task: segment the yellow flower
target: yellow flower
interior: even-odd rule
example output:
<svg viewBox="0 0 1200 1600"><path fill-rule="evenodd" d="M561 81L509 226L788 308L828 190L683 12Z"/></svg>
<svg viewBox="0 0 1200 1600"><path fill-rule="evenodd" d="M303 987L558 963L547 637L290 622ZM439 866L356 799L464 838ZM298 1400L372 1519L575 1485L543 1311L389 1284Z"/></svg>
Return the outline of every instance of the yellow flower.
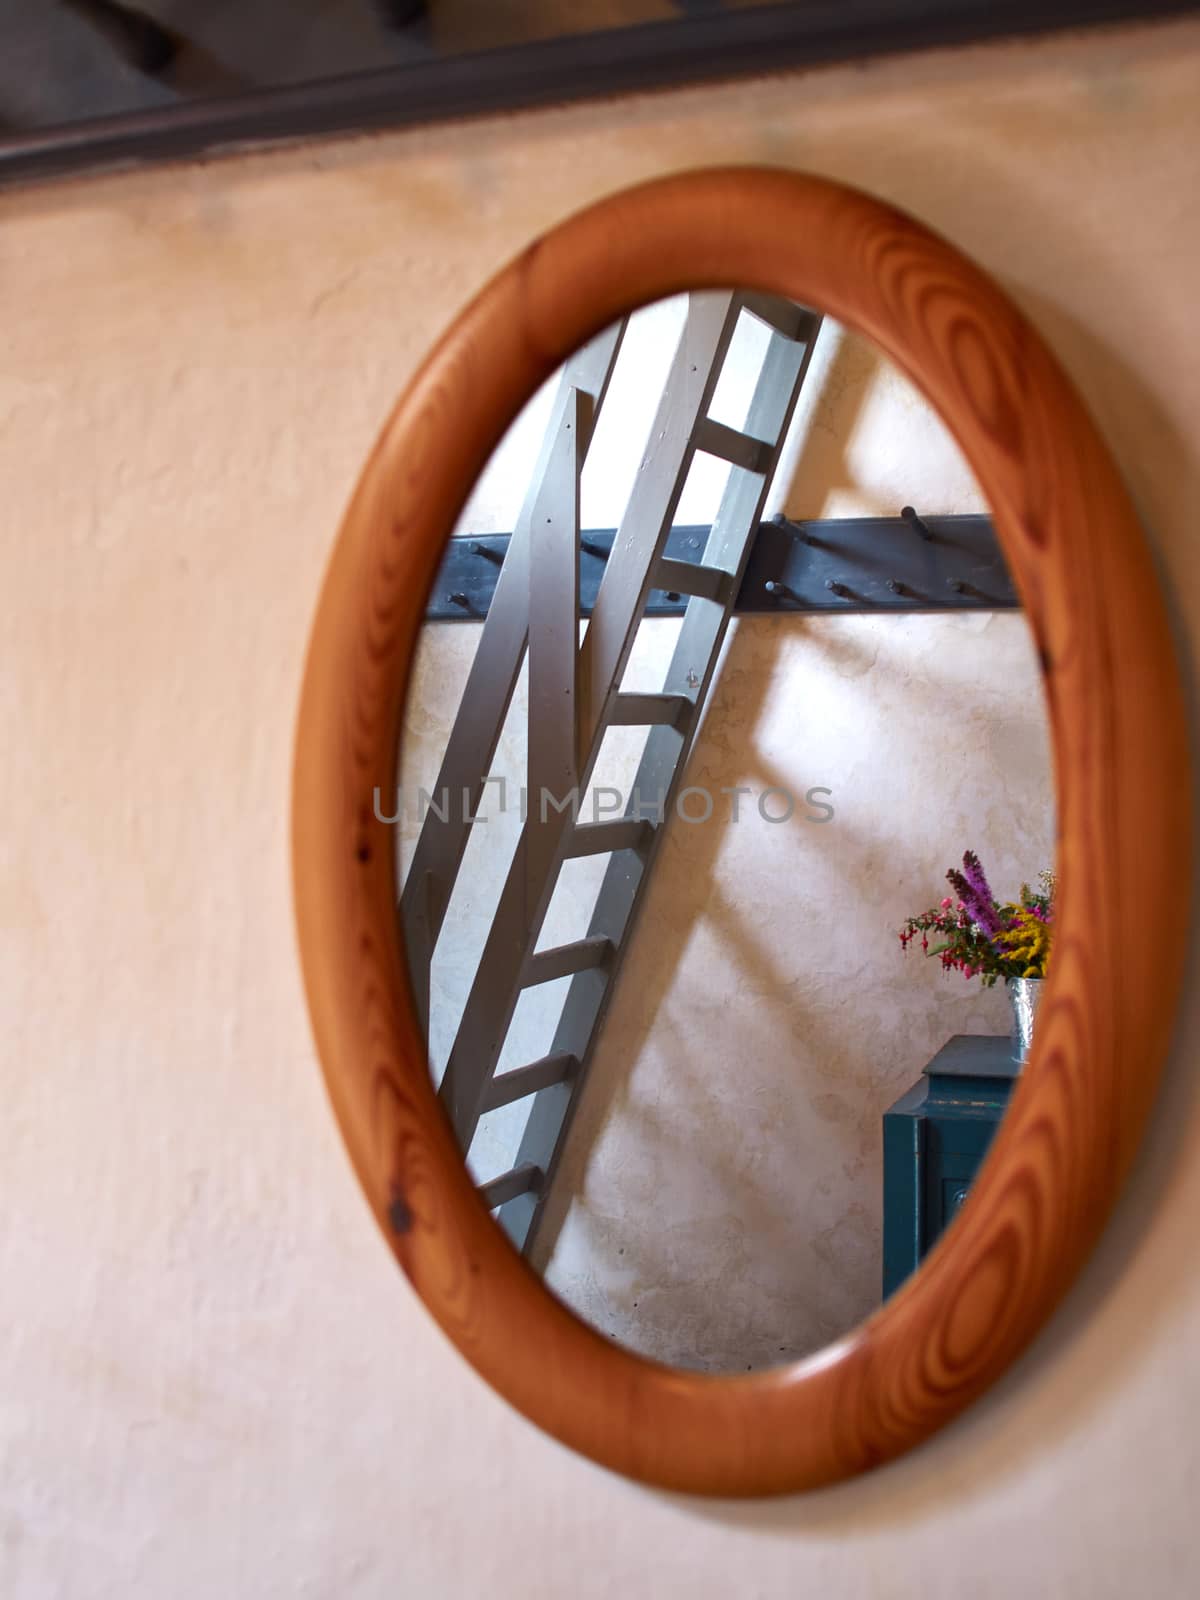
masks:
<svg viewBox="0 0 1200 1600"><path fill-rule="evenodd" d="M1052 941L1052 928L1027 907L1004 907L1011 918L1011 927L995 936L994 942L1003 949L1010 960L1022 969L1022 976L1028 978L1044 978Z"/></svg>

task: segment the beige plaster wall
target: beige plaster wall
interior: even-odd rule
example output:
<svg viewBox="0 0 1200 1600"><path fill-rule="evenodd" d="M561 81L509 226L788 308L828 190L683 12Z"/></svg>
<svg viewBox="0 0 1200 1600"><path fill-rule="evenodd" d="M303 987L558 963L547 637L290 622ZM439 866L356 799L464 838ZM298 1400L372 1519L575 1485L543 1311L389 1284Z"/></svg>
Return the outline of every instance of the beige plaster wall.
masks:
<svg viewBox="0 0 1200 1600"><path fill-rule="evenodd" d="M1090 400L1143 509L1189 662L1200 619L1193 527L1200 451L1195 305L1200 28L1191 24L943 55L5 194L0 201L0 483L4 483L0 805L0 1009L4 1030L4 1110L0 1122L0 1589L7 1597L508 1595L877 1596L1181 1596L1195 1588L1199 1295L1192 1248L1200 1207L1200 1112L1193 1080L1200 1016L1190 992L1146 1154L1095 1262L1037 1346L1004 1383L943 1438L867 1482L768 1505L704 1505L642 1491L573 1458L510 1413L444 1344L373 1234L337 1140L313 1059L292 946L286 860L287 764L304 639L332 529L384 409L437 330L494 265L575 205L643 175L711 160L773 160L852 179L943 228L995 273L1032 315Z"/></svg>

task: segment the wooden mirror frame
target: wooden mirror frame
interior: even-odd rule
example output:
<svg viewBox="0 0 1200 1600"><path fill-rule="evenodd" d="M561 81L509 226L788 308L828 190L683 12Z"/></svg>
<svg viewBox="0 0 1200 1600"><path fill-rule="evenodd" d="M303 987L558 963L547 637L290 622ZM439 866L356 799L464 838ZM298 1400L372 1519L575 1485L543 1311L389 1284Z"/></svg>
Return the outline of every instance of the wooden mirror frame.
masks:
<svg viewBox="0 0 1200 1600"><path fill-rule="evenodd" d="M1049 1316L1097 1240L1139 1142L1173 1024L1188 916L1191 781L1182 692L1165 609L1135 515L1114 464L1081 402L1035 330L990 279L945 241L897 210L836 183L781 171L744 167L670 177L612 196L557 226L498 274L449 329L413 379L370 456L337 539L314 626L303 689L294 775L293 866L302 965L320 1058L345 1142L381 1229L418 1293L459 1350L508 1401L561 1441L612 1469L672 1490L752 1496L816 1486L875 1466L916 1444L967 1406L1012 1362ZM401 716L428 591L467 494L516 413L573 350L632 308L693 288L749 287L815 306L876 343L933 405L959 443L987 499L1041 656L1055 759L1059 886L1055 956L1031 1059L961 1216L904 1287L848 1336L800 1363L737 1377L670 1369L633 1355L586 1325L540 1284L481 1205L433 1088L397 932L395 830L376 819L372 792L394 793ZM1151 905L1156 937L1134 937Z"/></svg>

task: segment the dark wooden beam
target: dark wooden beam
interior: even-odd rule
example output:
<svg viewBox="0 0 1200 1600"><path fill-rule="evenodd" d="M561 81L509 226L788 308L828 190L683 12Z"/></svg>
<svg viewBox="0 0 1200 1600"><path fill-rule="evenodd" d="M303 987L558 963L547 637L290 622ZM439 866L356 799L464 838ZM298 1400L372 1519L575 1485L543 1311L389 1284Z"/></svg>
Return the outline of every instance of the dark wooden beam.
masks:
<svg viewBox="0 0 1200 1600"><path fill-rule="evenodd" d="M792 521L781 516L759 524L734 609L735 613L890 612L1014 609L1019 603L989 517L978 515L917 517L909 516ZM483 621L511 535L503 533L451 539L427 606L426 621ZM614 537L613 529L591 529L582 534L580 553L580 615L589 617ZM701 560L710 532L708 526L678 526L671 530L664 569L672 574ZM682 616L687 606L687 592L653 589L644 614L649 617Z"/></svg>
<svg viewBox="0 0 1200 1600"><path fill-rule="evenodd" d="M809 0L803 3L698 12L669 20L570 36L342 76L51 127L0 139L0 184L84 169L133 164L245 148L248 143L310 138L362 130L403 126L703 81L713 81L1010 36L1048 33L1060 29L1177 16L1200 10L1195 0L926 0Z"/></svg>

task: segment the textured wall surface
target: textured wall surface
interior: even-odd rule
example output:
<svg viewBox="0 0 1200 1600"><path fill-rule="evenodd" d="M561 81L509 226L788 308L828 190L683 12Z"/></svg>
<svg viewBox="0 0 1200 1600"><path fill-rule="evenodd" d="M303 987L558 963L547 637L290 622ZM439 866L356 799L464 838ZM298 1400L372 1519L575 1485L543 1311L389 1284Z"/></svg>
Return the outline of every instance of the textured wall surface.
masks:
<svg viewBox="0 0 1200 1600"><path fill-rule="evenodd" d="M996 1390L937 1441L867 1481L764 1505L705 1504L645 1492L569 1455L507 1409L444 1343L375 1236L338 1141L314 1060L295 961L287 869L287 771L304 642L333 528L385 409L437 331L494 267L574 206L648 174L715 160L774 161L853 180L948 232L1017 296L1087 396L1137 497L1172 600L1190 677L1200 619L1194 507L1200 483L1200 369L1194 356L1200 27L1185 24L942 55L31 190L0 196L0 480L4 487L0 723L0 1009L4 1030L0 1171L0 1593L15 1600L324 1596L608 1595L929 1597L1173 1600L1196 1589L1200 1298L1193 1248L1200 1212L1199 988L1193 980L1146 1153L1094 1262L1038 1344Z"/></svg>
<svg viewBox="0 0 1200 1600"><path fill-rule="evenodd" d="M1008 895L1052 860L1053 812L1042 699L1031 639L1018 614L736 620L686 779L713 798L709 821L671 822L555 1183L533 1259L555 1291L607 1334L658 1360L740 1371L808 1353L843 1333L879 1304L882 1263L882 1114L951 1033L1005 1031L1006 999L897 949L896 927L945 893L944 869L974 846ZM893 514L912 500L930 514L985 510L976 484L938 418L871 344L825 324L767 507L803 516ZM522 676L492 771L507 787L490 789L435 957L431 1023L435 1069L445 1062L519 832L527 713ZM582 480L582 526L615 526L642 453L684 310L675 300L632 320ZM416 837L420 788L435 793L438 765L480 626L436 624L425 629L417 690L410 696L402 771L405 843ZM481 480L459 523L462 534L511 529L533 469L553 387L548 385L514 427ZM524 991L501 1054L504 1070L549 1054L569 979ZM584 937L607 857L568 863L561 874L539 947ZM470 1152L480 1182L515 1166L529 1101L485 1115ZM626 728L609 735L582 812L611 803L600 784L629 795L645 734ZM743 338L744 318L724 369L715 409L739 427L766 340ZM680 624L663 618L642 625L625 685L660 691ZM728 470L708 456L690 472L676 522L711 522ZM732 788L745 789L733 818Z"/></svg>

